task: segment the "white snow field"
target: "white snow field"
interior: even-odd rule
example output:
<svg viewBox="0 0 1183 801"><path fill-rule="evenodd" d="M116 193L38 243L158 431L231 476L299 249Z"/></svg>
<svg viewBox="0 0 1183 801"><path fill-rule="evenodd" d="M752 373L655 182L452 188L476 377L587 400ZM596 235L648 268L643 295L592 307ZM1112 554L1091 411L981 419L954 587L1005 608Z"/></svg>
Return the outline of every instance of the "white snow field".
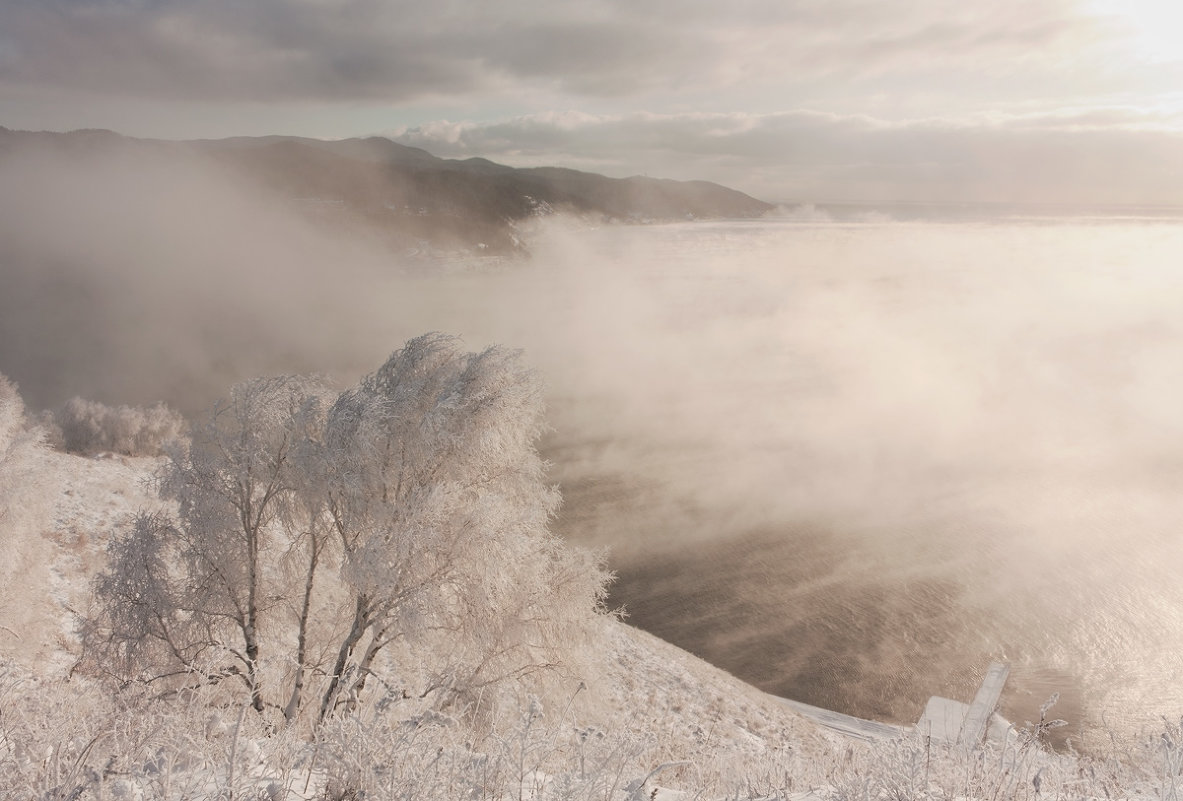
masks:
<svg viewBox="0 0 1183 801"><path fill-rule="evenodd" d="M478 723L410 701L381 696L315 728L287 727L259 718L245 702L227 703L227 695L201 689L160 698L147 687L118 687L81 671L78 625L89 609L91 580L104 564L106 542L140 510L161 507L151 481L162 459L110 455L83 457L52 451L18 424L0 430L0 536L5 555L0 627L0 799L347 799L376 798L595 799L633 801L642 799L971 798L1175 798L1183 764L1178 726L1121 744L1121 752L1084 757L1056 756L1039 748L1038 731L1022 732L984 747L946 745L913 732L871 743L845 737L805 719L774 698L693 656L606 614L599 619L597 668L567 686L567 697L524 697L517 711Z"/></svg>

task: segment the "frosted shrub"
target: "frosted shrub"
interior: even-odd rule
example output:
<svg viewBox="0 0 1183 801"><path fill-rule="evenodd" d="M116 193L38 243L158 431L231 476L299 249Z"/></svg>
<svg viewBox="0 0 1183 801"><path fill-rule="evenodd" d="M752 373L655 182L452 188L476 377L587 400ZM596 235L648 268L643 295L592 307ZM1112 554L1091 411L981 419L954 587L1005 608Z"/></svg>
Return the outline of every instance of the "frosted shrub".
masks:
<svg viewBox="0 0 1183 801"><path fill-rule="evenodd" d="M650 745L627 730L608 732L579 724L569 703L549 711L537 697L525 697L516 710L505 706L489 732L476 736L463 723L444 715L428 712L407 719L373 712L335 719L320 729L317 751L325 778L326 796L331 799L375 798L390 799L530 799L534 801L575 801L585 799L621 799L628 782L649 772L640 756Z"/></svg>
<svg viewBox="0 0 1183 801"><path fill-rule="evenodd" d="M978 749L939 746L918 736L869 744L835 739L800 756L771 752L763 769L739 781L703 776L683 762L662 762L651 732L622 719L603 730L582 724L571 702L553 706L524 694L516 708L504 707L488 732L476 735L462 720L418 705L424 699L374 699L324 722L311 737L289 728L275 729L252 712L248 696L233 700L217 687L205 686L163 696L138 683L110 693L87 681L53 682L0 663L0 799L151 799L159 801L222 799L353 800L357 799L589 801L695 798L735 801L787 801L791 799L978 799L1177 798L1181 777L1179 725L1134 739L1114 738L1109 752L1087 757L1049 754L1031 740L1016 739ZM742 757L722 741L715 756L721 763ZM658 790L658 786L681 788L681 794Z"/></svg>
<svg viewBox="0 0 1183 801"><path fill-rule="evenodd" d="M854 745L835 751L825 768L829 783L819 797L867 801L928 798L973 799L1095 799L1100 798L1177 799L1183 782L1183 752L1180 724L1165 721L1163 727L1154 733L1130 737L1111 734L1105 746L1090 754L1056 754L1042 746L1038 723L1016 731L1004 742L990 742L979 748L939 745L916 733L896 740Z"/></svg>
<svg viewBox="0 0 1183 801"><path fill-rule="evenodd" d="M183 436L185 429L184 419L178 412L161 403L149 407L109 406L99 402L73 397L53 417L60 434L62 446L67 452L88 455L104 452L112 452L129 456L156 456L161 454L168 443Z"/></svg>
<svg viewBox="0 0 1183 801"><path fill-rule="evenodd" d="M190 801L281 798L298 799L318 797L321 785L309 771L311 748L307 743L284 732L272 732L254 715L244 715L241 706L227 705L216 688L204 687L162 698L142 685L131 685L111 694L89 681L51 682L0 663L0 799L40 799Z"/></svg>
<svg viewBox="0 0 1183 801"><path fill-rule="evenodd" d="M88 783L93 741L103 727L101 711L97 711L89 697L84 703L73 687L50 685L10 664L0 664L0 774L3 778L5 798L40 798L67 797L64 787L83 787Z"/></svg>

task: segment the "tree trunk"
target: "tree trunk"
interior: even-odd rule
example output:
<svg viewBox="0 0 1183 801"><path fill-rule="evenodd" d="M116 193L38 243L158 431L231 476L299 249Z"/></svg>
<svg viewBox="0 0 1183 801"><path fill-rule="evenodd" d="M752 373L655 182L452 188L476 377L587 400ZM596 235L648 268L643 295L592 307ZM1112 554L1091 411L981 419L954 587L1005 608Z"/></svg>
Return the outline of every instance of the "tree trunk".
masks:
<svg viewBox="0 0 1183 801"><path fill-rule="evenodd" d="M248 669L251 687L252 707L258 712L262 713L264 709L263 698L259 682L258 669L259 648L258 635L258 541L257 532L248 531L248 587L247 620L244 630L245 650L248 661Z"/></svg>
<svg viewBox="0 0 1183 801"><path fill-rule="evenodd" d="M356 698L364 688L374 659L379 650L385 645L384 637L387 629L385 625L381 630L375 632L358 667L358 677L350 689L349 710L353 711L356 707Z"/></svg>
<svg viewBox="0 0 1183 801"><path fill-rule="evenodd" d="M322 700L321 707L318 720L323 722L333 708L341 681L349 659L358 643L370 625L368 603L366 596L359 596L355 609L355 617L350 631L340 647L335 665L331 675L330 683Z"/></svg>
<svg viewBox="0 0 1183 801"><path fill-rule="evenodd" d="M257 670L259 650L254 621L249 621L244 630L246 641L246 647L245 651L247 658L248 679L251 690L251 706L258 712L262 713L264 709L263 699Z"/></svg>
<svg viewBox="0 0 1183 801"><path fill-rule="evenodd" d="M297 652L296 658L297 668L292 694L284 711L285 719L289 724L294 720L302 703L302 695L306 670L307 634L314 580L320 554L321 543L317 539L314 532L310 532L311 544L309 565L307 571L302 605L298 625Z"/></svg>

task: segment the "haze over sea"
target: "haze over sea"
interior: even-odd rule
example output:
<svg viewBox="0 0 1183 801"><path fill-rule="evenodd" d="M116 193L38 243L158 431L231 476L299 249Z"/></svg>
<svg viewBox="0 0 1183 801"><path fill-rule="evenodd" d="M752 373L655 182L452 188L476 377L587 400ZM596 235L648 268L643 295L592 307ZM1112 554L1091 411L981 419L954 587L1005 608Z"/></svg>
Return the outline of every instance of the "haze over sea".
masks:
<svg viewBox="0 0 1183 801"><path fill-rule="evenodd" d="M933 693L968 700L989 658L1014 665L1002 712L1021 725L1055 691L1070 734L1093 733L1102 722L1129 729L1183 713L1178 654L1183 653L1183 314L1183 221L1171 210L1018 213L980 207L806 207L761 221L594 227L557 217L537 223L530 261L463 260L415 267L363 240L344 241L208 181L172 202L201 213L159 212L151 179L113 193L109 180L62 173L54 190L5 193L1 219L5 292L0 298L0 357L32 406L55 405L75 393L110 403L168 401L191 413L204 408L235 380L264 373L321 370L350 381L410 337L434 329L460 334L473 349L495 342L522 348L549 385L552 432L545 447L565 499L556 527L574 541L607 547L619 578L614 597L638 624L774 693L865 717L911 724Z"/></svg>
<svg viewBox="0 0 1183 801"><path fill-rule="evenodd" d="M776 693L866 717L911 724L933 693L969 700L987 660L998 657L1014 665L1002 712L1022 725L1054 691L1062 696L1053 713L1075 725L1061 733L1080 737L1103 724L1131 729L1183 711L1178 658L1183 649L1183 420L1178 411L1183 379L1183 226L1170 214L987 217L982 209L959 208L954 222L894 222L846 208L847 223L814 208L783 221L681 225L579 233L562 244L565 271L550 273L545 252L538 267L553 315L544 363L556 392L552 453L568 504L560 527L574 539L611 545L620 578L615 594L638 624Z"/></svg>

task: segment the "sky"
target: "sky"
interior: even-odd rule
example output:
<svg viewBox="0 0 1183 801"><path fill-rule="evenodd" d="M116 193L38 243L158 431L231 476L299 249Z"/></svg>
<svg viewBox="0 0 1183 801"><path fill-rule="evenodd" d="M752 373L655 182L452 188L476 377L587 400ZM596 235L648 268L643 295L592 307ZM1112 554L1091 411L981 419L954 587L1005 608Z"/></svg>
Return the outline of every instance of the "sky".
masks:
<svg viewBox="0 0 1183 801"><path fill-rule="evenodd" d="M0 0L0 126L25 130L107 128L133 136L180 139L283 133L332 139L381 134L453 159L480 156L518 166L559 165L609 174L714 180L776 202L978 201L1056 203L1183 204L1183 46L1183 5L1174 0L734 0L585 0L577 3L552 0L431 0Z"/></svg>

